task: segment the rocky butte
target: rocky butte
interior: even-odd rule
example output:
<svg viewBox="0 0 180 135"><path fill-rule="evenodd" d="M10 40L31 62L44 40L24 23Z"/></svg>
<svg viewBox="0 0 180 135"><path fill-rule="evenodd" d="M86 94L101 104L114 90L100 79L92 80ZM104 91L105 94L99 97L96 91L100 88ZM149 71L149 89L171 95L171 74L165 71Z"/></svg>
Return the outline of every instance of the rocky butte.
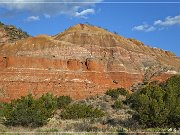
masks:
<svg viewBox="0 0 180 135"><path fill-rule="evenodd" d="M56 95L68 95L75 99L81 99L93 95L104 93L107 89L112 88L124 87L131 90L131 86L146 81L157 80L162 81L175 74L180 74L180 58L176 57L176 55L170 52L159 49L148 47L141 42L134 39L129 39L107 31L99 27L83 24L77 24L61 33L53 36L41 35L34 37L28 37L28 35L18 32L13 26L12 31L7 31L2 25L0 28L0 43L1 41L0 50L0 101L9 101L31 93L37 97L45 93L50 92ZM16 31L13 37L6 33Z"/></svg>

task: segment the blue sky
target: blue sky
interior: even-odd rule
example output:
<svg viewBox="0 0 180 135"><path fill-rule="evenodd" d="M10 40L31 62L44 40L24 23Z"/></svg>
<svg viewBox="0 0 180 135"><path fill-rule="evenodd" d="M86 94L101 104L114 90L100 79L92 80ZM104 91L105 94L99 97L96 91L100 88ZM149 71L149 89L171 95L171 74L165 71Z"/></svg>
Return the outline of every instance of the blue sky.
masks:
<svg viewBox="0 0 180 135"><path fill-rule="evenodd" d="M50 2L50 0L30 0L27 2L43 2L39 4L37 3L24 3L25 0L0 0L0 21L6 24L11 24L21 28L25 31L34 36L40 34L44 34L53 35L63 31L69 27L74 25L78 23L88 23L108 29L109 31L116 32L125 37L129 37L137 39L143 42L147 45L167 50L174 52L178 56L180 56L180 3L126 3L102 3L104 2L108 2L108 0L65 0L71 2L95 2L93 3L42 3L45 2ZM155 0L151 0L147 1L143 0L137 0L140 2L158 2ZM172 0L157 0L160 2L168 2ZM114 0L114 2L122 2L122 0ZM125 2L136 1L130 0L123 0ZM63 1L61 0L53 0L56 2ZM176 0L174 0L174 2L179 2Z"/></svg>

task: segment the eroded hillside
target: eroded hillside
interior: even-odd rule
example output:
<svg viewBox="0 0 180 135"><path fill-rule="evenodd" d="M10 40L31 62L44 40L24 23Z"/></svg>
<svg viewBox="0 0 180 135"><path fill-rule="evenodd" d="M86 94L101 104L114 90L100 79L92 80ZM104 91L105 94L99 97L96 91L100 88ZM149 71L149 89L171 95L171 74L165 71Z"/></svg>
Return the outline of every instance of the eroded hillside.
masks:
<svg viewBox="0 0 180 135"><path fill-rule="evenodd" d="M180 71L180 59L170 52L159 49L149 47L134 39L129 39L107 31L99 27L83 24L78 24L72 27L71 27L63 32L53 36L40 35L35 37L31 37L19 40L12 43L8 43L0 46L0 75L0 90L1 100L9 100L32 92L35 97L47 92L51 92L57 95L69 95L76 99L87 97L91 95L101 94L109 88L125 87L129 89L134 84L140 83L145 80L148 81L154 79L162 81L166 79L173 74L178 74Z"/></svg>

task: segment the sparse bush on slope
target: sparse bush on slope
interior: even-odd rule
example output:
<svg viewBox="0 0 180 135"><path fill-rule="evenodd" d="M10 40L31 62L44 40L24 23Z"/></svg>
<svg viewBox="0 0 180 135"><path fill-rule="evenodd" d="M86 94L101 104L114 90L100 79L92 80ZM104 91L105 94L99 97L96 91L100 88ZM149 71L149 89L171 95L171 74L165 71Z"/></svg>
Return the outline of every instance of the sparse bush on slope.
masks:
<svg viewBox="0 0 180 135"><path fill-rule="evenodd" d="M123 88L119 88L115 89L109 89L105 94L110 96L114 99L116 99L120 96L119 95L127 96L129 94L127 90Z"/></svg>
<svg viewBox="0 0 180 135"><path fill-rule="evenodd" d="M115 109L122 109L123 105L123 102L120 100L116 100L113 105L112 107Z"/></svg>
<svg viewBox="0 0 180 135"><path fill-rule="evenodd" d="M75 119L90 118L98 118L104 116L104 112L96 108L94 108L91 106L89 106L85 104L74 104L70 105L62 111L61 116L61 118L66 119Z"/></svg>
<svg viewBox="0 0 180 135"><path fill-rule="evenodd" d="M166 109L166 105L164 101L165 95L165 91L164 91L157 85L150 85L144 88L138 93L133 94L131 97L132 108L136 110L138 114L138 116L137 116L141 124L146 125L149 127L157 127L161 126L166 123L167 119L167 117L169 113L168 109Z"/></svg>
<svg viewBox="0 0 180 135"><path fill-rule="evenodd" d="M68 106L68 103L69 105L72 101L72 99L68 96L61 96L57 98L57 105L59 109L62 109Z"/></svg>
<svg viewBox="0 0 180 135"><path fill-rule="evenodd" d="M34 99L32 95L30 94L24 97L22 97L19 99L13 100L9 103L1 103L0 106L0 120L2 120L5 118L4 122L6 125L15 126L20 126L18 125L25 126L31 126L35 127L42 126L47 123L49 118L51 118L56 110L56 109L60 108L61 109L65 108L72 100L69 96L64 96L56 97L49 93L47 93L38 98L39 99Z"/></svg>
<svg viewBox="0 0 180 135"><path fill-rule="evenodd" d="M165 100L166 102L166 109L167 107L170 112L169 113L168 120L168 124L173 125L176 127L180 127L180 75L176 75L178 76L174 76L168 79L163 87L164 90L165 88L166 94Z"/></svg>
<svg viewBox="0 0 180 135"><path fill-rule="evenodd" d="M156 83L151 83L145 87L134 93L127 99L127 103L129 103L133 109L135 109L137 113L136 117L140 122L141 124L146 126L147 127L159 127L168 126L179 127L180 125L180 80L180 76L174 76L169 79L163 84L159 85Z"/></svg>
<svg viewBox="0 0 180 135"><path fill-rule="evenodd" d="M54 97L50 94L46 94L36 100L33 98L31 94L25 97L22 97L19 99L11 101L12 102L3 106L3 114L6 120L5 119L5 123L6 125L17 126L21 125L22 126L30 126L32 127L41 126L47 123L48 122L48 118L51 118L55 109L56 109L56 102Z"/></svg>

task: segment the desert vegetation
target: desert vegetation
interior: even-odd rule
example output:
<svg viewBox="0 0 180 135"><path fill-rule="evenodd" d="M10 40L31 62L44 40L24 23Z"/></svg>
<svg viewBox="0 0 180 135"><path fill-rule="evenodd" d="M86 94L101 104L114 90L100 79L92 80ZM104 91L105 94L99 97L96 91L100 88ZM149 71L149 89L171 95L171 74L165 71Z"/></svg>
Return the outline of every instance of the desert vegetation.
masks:
<svg viewBox="0 0 180 135"><path fill-rule="evenodd" d="M21 99L14 100L9 103L5 103L0 107L2 107L1 114L4 118L4 124L10 126L23 126L28 127L26 126L36 127L41 126L47 123L49 118L51 118L56 107L56 103L55 99L50 93L44 95L38 99L34 99L31 94L25 97L19 98Z"/></svg>
<svg viewBox="0 0 180 135"><path fill-rule="evenodd" d="M91 118L98 118L104 116L103 110L102 112L100 109L94 108L92 106L84 104L73 104L69 106L64 110L63 110L61 114L61 118L66 119L76 119Z"/></svg>
<svg viewBox="0 0 180 135"><path fill-rule="evenodd" d="M179 107L180 101L180 76L173 76L164 83L160 84L156 83L158 82L153 82L147 85L143 88L134 93L126 100L129 105L137 112L134 116L140 123L141 124L146 127L172 127L176 128L180 127L180 105Z"/></svg>
<svg viewBox="0 0 180 135"><path fill-rule="evenodd" d="M116 89L111 89L107 90L107 92L105 94L110 96L114 99L116 99L120 96L118 95L128 96L128 94L129 94L127 90L123 88L118 88Z"/></svg>
<svg viewBox="0 0 180 135"><path fill-rule="evenodd" d="M174 130L179 130L180 124L180 76L177 75L170 78L164 83L153 82L145 84L141 87L135 92L129 95L128 91L122 88L113 89L109 89L104 95L99 95L91 97L81 100L74 101L68 96L62 96L58 97L53 95L49 93L45 94L38 98L34 98L31 94L16 100L14 100L9 103L0 103L0 128L2 128L1 132L12 131L17 130L19 126L22 127L20 131L30 128L31 131L40 132L64 132L68 131L75 132L119 132L123 133L131 131L139 132L137 131L158 132L171 132Z"/></svg>
<svg viewBox="0 0 180 135"><path fill-rule="evenodd" d="M4 23L0 22L0 28L1 28L5 29L3 30L6 31L6 36L9 36L11 38L9 40L10 42L20 40L18 39L23 39L31 36L26 32L24 31L20 28L16 28L15 26L11 25L5 25Z"/></svg>

